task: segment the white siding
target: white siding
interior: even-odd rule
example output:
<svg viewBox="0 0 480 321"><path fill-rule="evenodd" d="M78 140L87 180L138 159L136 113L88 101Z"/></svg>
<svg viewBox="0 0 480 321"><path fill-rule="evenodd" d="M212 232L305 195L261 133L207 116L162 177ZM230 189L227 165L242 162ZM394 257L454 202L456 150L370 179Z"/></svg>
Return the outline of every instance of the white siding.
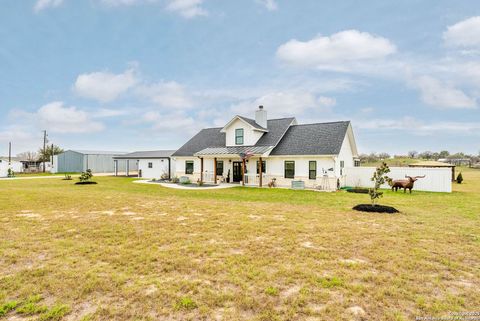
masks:
<svg viewBox="0 0 480 321"><path fill-rule="evenodd" d="M311 156L294 156L270 157L266 159L267 163L266 165L267 169L266 175L270 178L276 177L278 186L284 186L288 187L291 186L291 181L296 180L300 180L304 181L307 187L313 187L320 184L325 170L330 178L331 182L330 184L332 188L336 187L336 178L334 172L328 171L329 168L334 168L335 164L333 157L321 157L313 155ZM295 161L295 175L294 179L285 178L285 161ZM309 161L316 161L317 167L317 176L315 180L309 179Z"/></svg>
<svg viewBox="0 0 480 321"><path fill-rule="evenodd" d="M344 171L341 171L341 161L345 162L344 163L344 168L351 167L355 166L354 165L354 157L351 144L347 133L345 136L340 152L337 158L337 162L335 168L335 172L336 176L340 177L344 175Z"/></svg>
<svg viewBox="0 0 480 321"><path fill-rule="evenodd" d="M15 172L13 173L18 173L23 171L23 167L21 162L16 161L12 161L9 166L8 160L0 160L0 177L7 177L8 175L8 169L10 168Z"/></svg>
<svg viewBox="0 0 480 321"><path fill-rule="evenodd" d="M190 180L195 181L200 177L200 159L197 157L194 156L190 157L178 157L174 158L175 166L174 175L172 175L178 177L185 176L190 177ZM185 172L185 162L187 161L193 161L194 163L194 173L191 175L187 175Z"/></svg>
<svg viewBox="0 0 480 321"><path fill-rule="evenodd" d="M427 176L416 181L414 185L414 190L437 192L452 192L451 173L451 168L420 168L398 167L390 167L391 172L386 175L393 179L405 179L405 175L412 176L421 176L425 175ZM355 187L359 186L362 187L373 187L373 183L371 180L376 167L351 167L346 169L345 185ZM385 184L381 188L390 188L389 184Z"/></svg>
<svg viewBox="0 0 480 321"><path fill-rule="evenodd" d="M154 178L159 179L164 174L168 175L169 171L169 159L138 159L138 169L142 171L142 178ZM150 162L153 168L149 168L149 164Z"/></svg>
<svg viewBox="0 0 480 321"><path fill-rule="evenodd" d="M251 126L247 124L243 121L236 119L226 130L226 146L251 146L255 145L258 140L260 139L264 132L253 130ZM244 143L241 145L235 145L235 130L241 128L244 130Z"/></svg>

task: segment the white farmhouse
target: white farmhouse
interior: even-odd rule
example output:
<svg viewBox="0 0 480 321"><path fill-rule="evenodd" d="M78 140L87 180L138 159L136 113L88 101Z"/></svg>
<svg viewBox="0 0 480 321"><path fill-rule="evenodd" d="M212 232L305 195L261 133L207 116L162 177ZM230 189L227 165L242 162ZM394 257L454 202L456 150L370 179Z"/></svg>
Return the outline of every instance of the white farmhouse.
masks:
<svg viewBox="0 0 480 321"><path fill-rule="evenodd" d="M293 187L292 182L302 181L301 186L329 189L335 189L340 178L344 176L344 167L354 167L358 154L352 127L349 121L307 124L298 124L295 118L267 119L267 112L261 105L255 113L255 120L236 115L224 127L203 129L172 155L176 165L175 176L187 176L191 181L241 183L245 185L264 186L273 181L279 186Z"/></svg>

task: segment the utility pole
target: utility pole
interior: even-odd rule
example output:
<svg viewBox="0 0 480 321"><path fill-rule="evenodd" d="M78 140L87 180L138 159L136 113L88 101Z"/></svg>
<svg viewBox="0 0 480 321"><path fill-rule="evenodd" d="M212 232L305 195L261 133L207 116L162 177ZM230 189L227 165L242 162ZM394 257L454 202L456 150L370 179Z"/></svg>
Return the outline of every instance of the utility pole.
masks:
<svg viewBox="0 0 480 321"><path fill-rule="evenodd" d="M11 164L11 142L9 142L9 158L8 156L9 167Z"/></svg>
<svg viewBox="0 0 480 321"><path fill-rule="evenodd" d="M47 131L45 130L43 130L44 135L43 146L43 171L45 174L45 158L46 154L47 150L46 152L47 135Z"/></svg>
<svg viewBox="0 0 480 321"><path fill-rule="evenodd" d="M53 168L54 158L54 145L52 142L51 147L51 168Z"/></svg>

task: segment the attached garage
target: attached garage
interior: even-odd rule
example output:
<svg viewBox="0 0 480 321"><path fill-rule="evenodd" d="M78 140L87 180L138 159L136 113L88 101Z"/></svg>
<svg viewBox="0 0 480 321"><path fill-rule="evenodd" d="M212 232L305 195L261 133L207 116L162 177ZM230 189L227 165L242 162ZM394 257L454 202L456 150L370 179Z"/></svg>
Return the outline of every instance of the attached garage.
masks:
<svg viewBox="0 0 480 321"><path fill-rule="evenodd" d="M54 157L53 172L83 172L89 169L94 173L114 173L115 171L114 156L126 154L125 152L107 151L98 151L76 150L68 150ZM121 167L117 170L126 171L125 167ZM132 169L137 170L134 166Z"/></svg>
<svg viewBox="0 0 480 321"><path fill-rule="evenodd" d="M173 150L159 150L155 151L141 151L115 156L114 159L118 167L122 165L127 167L126 175L129 176L131 172L132 164L138 167L138 176L146 178L155 178L159 179L163 176L167 176L170 178L175 169L174 164L171 159L171 155L176 151ZM115 172L115 176L119 175L120 170Z"/></svg>

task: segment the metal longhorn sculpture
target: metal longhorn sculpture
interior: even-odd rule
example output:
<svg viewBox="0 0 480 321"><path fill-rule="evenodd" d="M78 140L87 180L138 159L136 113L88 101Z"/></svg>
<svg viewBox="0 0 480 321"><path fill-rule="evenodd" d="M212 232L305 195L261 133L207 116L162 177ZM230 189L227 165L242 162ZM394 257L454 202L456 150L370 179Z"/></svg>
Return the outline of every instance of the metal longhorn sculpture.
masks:
<svg viewBox="0 0 480 321"><path fill-rule="evenodd" d="M404 189L404 193L405 193L408 188L411 195L412 191L412 190L414 186L414 182L418 180L419 178L423 178L427 177L425 175L421 176L415 176L413 177L405 175L405 179L406 177L408 179L396 180L389 180L389 183L392 189L392 191L396 191L395 192L399 189Z"/></svg>

